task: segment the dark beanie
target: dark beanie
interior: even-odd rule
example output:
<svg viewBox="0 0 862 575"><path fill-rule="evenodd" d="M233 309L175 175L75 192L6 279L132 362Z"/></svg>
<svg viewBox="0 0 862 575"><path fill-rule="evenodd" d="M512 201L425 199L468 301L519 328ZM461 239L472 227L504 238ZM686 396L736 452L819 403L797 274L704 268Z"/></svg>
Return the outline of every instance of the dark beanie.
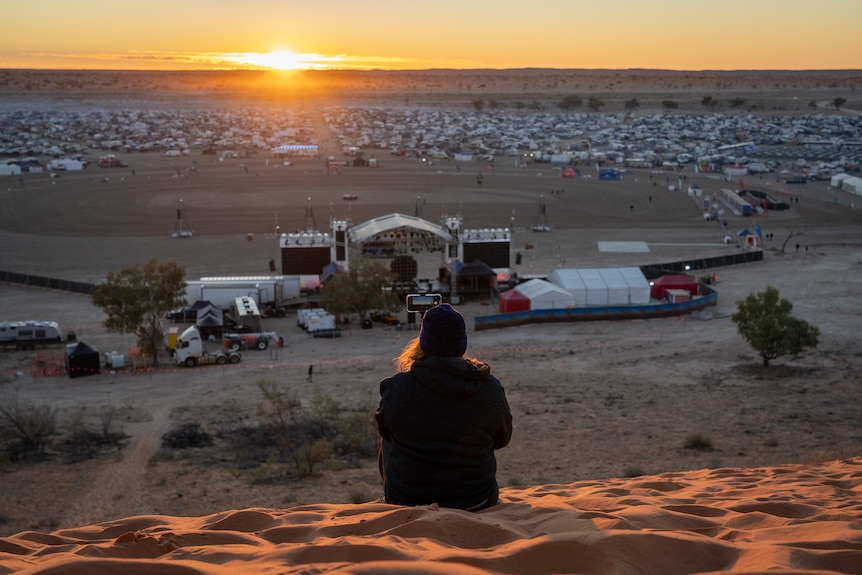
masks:
<svg viewBox="0 0 862 575"><path fill-rule="evenodd" d="M424 353L431 356L446 357L462 357L466 351L467 345L466 325L462 314L446 303L431 308L424 313L419 338L420 347Z"/></svg>

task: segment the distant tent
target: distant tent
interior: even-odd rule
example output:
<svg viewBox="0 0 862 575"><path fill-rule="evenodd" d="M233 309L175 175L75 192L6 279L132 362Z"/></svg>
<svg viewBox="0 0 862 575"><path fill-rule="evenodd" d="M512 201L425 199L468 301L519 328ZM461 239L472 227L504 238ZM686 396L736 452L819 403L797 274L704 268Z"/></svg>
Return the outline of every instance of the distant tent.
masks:
<svg viewBox="0 0 862 575"><path fill-rule="evenodd" d="M188 306L187 309L189 311L196 311L203 308L213 305L210 301L206 300L199 300L194 303Z"/></svg>
<svg viewBox="0 0 862 575"><path fill-rule="evenodd" d="M206 327L210 328L215 327L222 327L224 322L224 313L222 309L208 302L206 306L198 308L197 311L196 326L201 327Z"/></svg>
<svg viewBox="0 0 862 575"><path fill-rule="evenodd" d="M554 269L548 277L548 281L562 288L572 295L576 307L586 306L587 301L587 287L578 270L573 268L567 269Z"/></svg>
<svg viewBox="0 0 862 575"><path fill-rule="evenodd" d="M571 293L561 287L539 278L534 278L515 287L515 289L527 297L530 301L530 310L562 309L576 307L575 300Z"/></svg>
<svg viewBox="0 0 862 575"><path fill-rule="evenodd" d="M516 289L510 289L500 294L499 299L499 309L500 313L510 313L530 310L530 299Z"/></svg>
<svg viewBox="0 0 862 575"><path fill-rule="evenodd" d="M698 295L698 283L688 275L680 274L673 274L659 277L653 280L651 290L651 297L658 300L664 299L667 295L667 289L679 289L688 291L693 296Z"/></svg>
<svg viewBox="0 0 862 575"><path fill-rule="evenodd" d="M497 288L497 273L485 263L477 259L470 263L461 265L456 272L459 293L464 294L488 294Z"/></svg>
<svg viewBox="0 0 862 575"><path fill-rule="evenodd" d="M496 277L496 272L486 264L478 259L468 264L464 264L457 269L457 277L478 276L492 276Z"/></svg>
<svg viewBox="0 0 862 575"><path fill-rule="evenodd" d="M101 372L101 363L99 353L96 349L83 342L79 342L74 344L68 344L66 348L66 353L65 362L66 370L70 378L74 378L98 374Z"/></svg>

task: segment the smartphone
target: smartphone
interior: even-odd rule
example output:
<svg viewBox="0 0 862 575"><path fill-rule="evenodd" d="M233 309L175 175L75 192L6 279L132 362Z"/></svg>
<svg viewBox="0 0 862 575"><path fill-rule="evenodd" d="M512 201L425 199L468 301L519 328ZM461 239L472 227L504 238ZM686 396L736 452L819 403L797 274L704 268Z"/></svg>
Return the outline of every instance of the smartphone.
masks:
<svg viewBox="0 0 862 575"><path fill-rule="evenodd" d="M418 312L422 313L442 303L442 296L439 294L408 294L406 297L406 306L408 312Z"/></svg>

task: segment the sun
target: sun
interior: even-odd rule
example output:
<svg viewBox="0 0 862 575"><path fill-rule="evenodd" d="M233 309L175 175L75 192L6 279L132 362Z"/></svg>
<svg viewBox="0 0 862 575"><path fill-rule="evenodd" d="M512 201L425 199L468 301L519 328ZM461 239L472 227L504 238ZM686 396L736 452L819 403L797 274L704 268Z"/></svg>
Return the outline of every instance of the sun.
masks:
<svg viewBox="0 0 862 575"><path fill-rule="evenodd" d="M245 66L283 71L300 70L315 68L317 57L312 54L306 54L302 55L286 50L277 50L266 53L258 53L252 52L228 55L224 56L226 60Z"/></svg>

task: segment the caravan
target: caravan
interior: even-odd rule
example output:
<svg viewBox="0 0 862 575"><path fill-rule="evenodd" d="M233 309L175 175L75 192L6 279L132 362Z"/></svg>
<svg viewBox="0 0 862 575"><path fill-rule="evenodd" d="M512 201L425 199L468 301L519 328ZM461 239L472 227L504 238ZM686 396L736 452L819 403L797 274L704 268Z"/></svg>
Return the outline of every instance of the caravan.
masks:
<svg viewBox="0 0 862 575"><path fill-rule="evenodd" d="M63 337L57 322L51 321L32 321L0 322L0 345L7 346L14 346L19 349L32 349L37 345L56 343L62 343Z"/></svg>

